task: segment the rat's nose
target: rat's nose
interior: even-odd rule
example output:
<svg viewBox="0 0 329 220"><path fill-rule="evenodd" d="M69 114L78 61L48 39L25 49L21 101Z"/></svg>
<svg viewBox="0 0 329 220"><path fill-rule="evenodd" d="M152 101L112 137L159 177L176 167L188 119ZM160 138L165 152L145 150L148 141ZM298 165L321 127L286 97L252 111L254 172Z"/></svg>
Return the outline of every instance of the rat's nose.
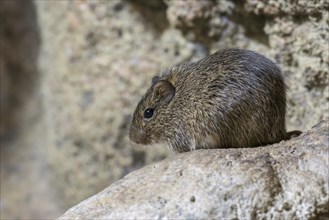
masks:
<svg viewBox="0 0 329 220"><path fill-rule="evenodd" d="M131 127L129 134L129 139L133 142L137 144L141 144L145 145L150 143L149 140L146 135L144 131L140 129L137 129L133 127Z"/></svg>

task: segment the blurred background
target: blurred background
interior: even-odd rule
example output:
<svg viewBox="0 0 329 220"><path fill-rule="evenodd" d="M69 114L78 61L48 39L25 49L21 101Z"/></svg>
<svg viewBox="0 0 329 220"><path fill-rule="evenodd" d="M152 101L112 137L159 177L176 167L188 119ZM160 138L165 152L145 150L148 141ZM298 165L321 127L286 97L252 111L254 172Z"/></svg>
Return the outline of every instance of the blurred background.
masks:
<svg viewBox="0 0 329 220"><path fill-rule="evenodd" d="M58 217L71 206L98 192L132 171L152 162L161 160L169 155L165 146L145 147L132 144L127 137L131 116L139 100L151 83L151 78L165 68L181 62L195 61L225 47L247 48L265 55L280 64L288 87L287 129L307 130L322 119L328 119L328 79L329 54L328 41L329 2L325 0L313 1L286 1L248 0L240 1L218 0L189 1L169 0L74 0L67 1L35 0L0 0L1 28L0 38L1 114L0 128L1 148L1 190L0 205L1 219L46 219Z"/></svg>

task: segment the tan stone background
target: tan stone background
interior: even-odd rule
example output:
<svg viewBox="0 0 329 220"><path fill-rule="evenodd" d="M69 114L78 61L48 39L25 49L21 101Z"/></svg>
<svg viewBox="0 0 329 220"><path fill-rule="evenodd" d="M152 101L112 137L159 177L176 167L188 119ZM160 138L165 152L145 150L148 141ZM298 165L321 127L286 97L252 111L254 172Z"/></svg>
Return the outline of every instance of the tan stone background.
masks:
<svg viewBox="0 0 329 220"><path fill-rule="evenodd" d="M151 77L167 67L180 62L199 59L221 48L230 47L246 48L257 51L271 58L281 66L288 88L287 129L308 130L321 119L328 119L329 43L329 1L259 1L247 0L243 1L213 0L196 1L152 0L137 1L129 0L78 0L66 1L38 0L1 0L0 4L1 22L0 46L1 52L1 100L1 121L0 125L1 145L1 197L0 204L1 218L51 218L60 216L67 208L96 193L128 173L147 164L167 157L168 153L164 146L141 147L131 144L127 137L130 118L139 99L149 85Z"/></svg>

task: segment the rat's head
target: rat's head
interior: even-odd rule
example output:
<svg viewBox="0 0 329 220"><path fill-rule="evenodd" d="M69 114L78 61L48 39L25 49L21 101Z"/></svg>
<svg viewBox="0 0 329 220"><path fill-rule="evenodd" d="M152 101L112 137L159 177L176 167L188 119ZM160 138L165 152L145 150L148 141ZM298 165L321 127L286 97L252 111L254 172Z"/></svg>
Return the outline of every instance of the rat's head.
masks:
<svg viewBox="0 0 329 220"><path fill-rule="evenodd" d="M166 128L166 123L170 120L167 108L169 104L172 100L175 95L175 88L172 83L166 80L159 80L159 77L154 77L152 81L152 85L151 87L142 98L137 107L134 113L129 135L130 140L138 144L144 144L144 145L161 142L163 138Z"/></svg>

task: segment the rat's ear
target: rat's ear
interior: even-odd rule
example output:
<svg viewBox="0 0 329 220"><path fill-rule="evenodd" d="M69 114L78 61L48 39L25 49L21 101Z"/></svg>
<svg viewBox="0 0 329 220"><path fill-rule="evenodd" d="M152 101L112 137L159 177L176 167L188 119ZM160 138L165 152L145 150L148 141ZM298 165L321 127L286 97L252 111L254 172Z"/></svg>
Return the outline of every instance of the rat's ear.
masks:
<svg viewBox="0 0 329 220"><path fill-rule="evenodd" d="M158 76L154 76L152 79L152 85L153 85L157 82L159 81L160 77Z"/></svg>
<svg viewBox="0 0 329 220"><path fill-rule="evenodd" d="M158 80L153 86L153 93L155 97L168 103L171 101L175 94L175 88L172 84L172 83L166 80Z"/></svg>

